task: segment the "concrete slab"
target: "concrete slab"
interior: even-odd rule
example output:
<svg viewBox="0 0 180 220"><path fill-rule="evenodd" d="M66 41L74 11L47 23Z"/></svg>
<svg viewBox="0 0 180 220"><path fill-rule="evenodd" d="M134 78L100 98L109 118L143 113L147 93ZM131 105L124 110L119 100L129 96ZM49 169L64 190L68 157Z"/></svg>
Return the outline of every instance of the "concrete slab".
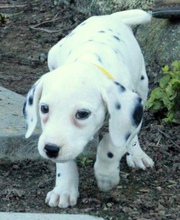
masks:
<svg viewBox="0 0 180 220"><path fill-rule="evenodd" d="M15 135L24 134L25 130L25 125L22 114L22 109L23 103L25 99L24 97L16 93L6 89L2 87L0 87L0 137L10 136Z"/></svg>
<svg viewBox="0 0 180 220"><path fill-rule="evenodd" d="M37 213L39 214L33 213L10 213L0 212L0 219L3 220L103 220L103 218L100 218L92 216L86 215L82 215L58 214L47 214Z"/></svg>
<svg viewBox="0 0 180 220"><path fill-rule="evenodd" d="M2 87L0 87L0 156L1 162L8 160L14 161L15 160L21 160L27 158L31 158L36 159L40 158L40 156L37 149L37 143L40 131L40 127L36 130L35 134L29 139L25 139L24 135L26 131L25 127L25 123L22 112L22 107L25 99L26 98L16 93Z"/></svg>
<svg viewBox="0 0 180 220"><path fill-rule="evenodd" d="M23 103L26 98L16 93L2 87L0 87L0 162L13 161L27 159L32 159L34 160L42 158L39 154L37 147L38 139L41 132L40 124L37 128L33 135L27 139L24 138L26 130L25 127L25 123L22 112ZM97 136L94 140L89 143L85 150L83 155L91 156L95 154L98 141Z"/></svg>

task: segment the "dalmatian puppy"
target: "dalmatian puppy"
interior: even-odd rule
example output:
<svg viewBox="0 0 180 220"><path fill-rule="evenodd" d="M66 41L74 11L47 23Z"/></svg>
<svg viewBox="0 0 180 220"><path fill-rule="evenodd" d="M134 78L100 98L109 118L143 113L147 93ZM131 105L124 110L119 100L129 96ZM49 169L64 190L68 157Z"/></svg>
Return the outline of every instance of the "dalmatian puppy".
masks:
<svg viewBox="0 0 180 220"><path fill-rule="evenodd" d="M153 161L140 147L137 135L141 127L143 111L147 97L148 89L148 79L146 74L144 60L139 46L129 26L149 22L152 17L147 13L141 10L129 10L108 15L91 17L82 23L68 35L51 48L48 57L48 64L50 72L42 76L33 86L28 93L23 110L26 121L27 129L26 138L30 137L35 128L39 115L42 127L42 133L39 139L38 146L39 153L45 158L49 159L56 163L56 183L54 189L47 194L46 202L50 206L64 208L75 205L79 196L78 187L78 170L76 165L75 158L80 155L87 144L103 125L107 111L109 114L109 133L105 134L98 147L96 160L94 168L98 186L102 191L109 191L119 183L119 163L123 155L126 154L127 162L129 166L144 169L153 166Z"/></svg>

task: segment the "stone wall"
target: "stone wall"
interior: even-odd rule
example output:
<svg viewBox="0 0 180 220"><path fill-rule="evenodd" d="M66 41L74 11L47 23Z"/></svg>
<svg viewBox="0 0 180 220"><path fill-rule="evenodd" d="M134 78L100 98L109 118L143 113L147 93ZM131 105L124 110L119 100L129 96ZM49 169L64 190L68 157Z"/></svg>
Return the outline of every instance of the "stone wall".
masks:
<svg viewBox="0 0 180 220"><path fill-rule="evenodd" d="M151 22L152 23L150 23L146 25L141 25L139 26L135 35L138 40L143 51L146 62L146 63L150 68L151 66L152 71L155 72L159 71L163 66L167 64L169 65L175 60L180 60L180 51L179 53L180 47L180 21L176 20L177 21L171 21L167 19L157 19L153 18Z"/></svg>
<svg viewBox="0 0 180 220"><path fill-rule="evenodd" d="M145 10L150 10L153 8L154 0L99 0L86 0L80 1L82 0L76 0L76 2L78 10L91 15L98 14L107 14L123 10L138 8L141 8Z"/></svg>

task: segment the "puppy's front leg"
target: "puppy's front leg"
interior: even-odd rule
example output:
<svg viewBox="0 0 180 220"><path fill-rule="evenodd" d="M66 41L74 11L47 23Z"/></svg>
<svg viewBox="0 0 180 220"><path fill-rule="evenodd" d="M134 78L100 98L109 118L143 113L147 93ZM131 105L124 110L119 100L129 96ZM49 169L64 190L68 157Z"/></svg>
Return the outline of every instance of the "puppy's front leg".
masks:
<svg viewBox="0 0 180 220"><path fill-rule="evenodd" d="M136 135L132 140L127 147L128 153L127 151L126 159L127 163L130 167L134 167L140 168L144 170L148 167L153 167L154 163L152 159L142 150L139 143L138 136Z"/></svg>
<svg viewBox="0 0 180 220"><path fill-rule="evenodd" d="M123 148L125 149L115 147L112 143L109 134L106 134L101 141L98 147L97 155L96 160L94 167L95 174L98 186L102 191L106 191L110 190L117 185L118 185L120 179L119 174L119 163L122 157L126 152L126 148Z"/></svg>
<svg viewBox="0 0 180 220"><path fill-rule="evenodd" d="M49 206L54 207L59 206L57 207L63 208L67 208L68 206L72 206L76 205L78 196L79 196L78 188L79 180L79 176L77 166L75 161L69 161L65 163L56 163L56 184L53 190L47 193L46 202Z"/></svg>

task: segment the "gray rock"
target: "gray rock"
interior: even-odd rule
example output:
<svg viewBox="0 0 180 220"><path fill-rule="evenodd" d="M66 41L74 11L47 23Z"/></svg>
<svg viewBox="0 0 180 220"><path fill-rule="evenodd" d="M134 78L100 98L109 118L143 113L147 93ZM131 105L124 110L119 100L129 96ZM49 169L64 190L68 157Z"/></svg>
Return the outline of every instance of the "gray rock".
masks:
<svg viewBox="0 0 180 220"><path fill-rule="evenodd" d="M108 14L118 11L131 9L140 8L144 9L145 10L152 10L154 4L154 0L110 0L75 0L74 3L75 1L76 10L89 15ZM57 5L62 4L65 6L72 4L70 0L54 0L54 5Z"/></svg>
<svg viewBox="0 0 180 220"><path fill-rule="evenodd" d="M16 93L6 89L2 87L0 87L0 158L1 162L12 161L19 160L27 158L32 159L36 159L40 157L37 148L38 135L40 132L40 128L39 126L35 133L31 138L25 140L25 134L26 130L25 127L25 123L22 112L23 102L24 104L25 97L22 96Z"/></svg>
<svg viewBox="0 0 180 220"><path fill-rule="evenodd" d="M153 18L151 22L151 23L144 25L140 25L137 30L136 35L137 38L143 51L145 59L147 66L150 66L153 72L157 72L161 70L161 68L167 64L169 65L175 60L180 60L180 55L179 51L180 45L180 26L178 21L170 21L167 19L157 19Z"/></svg>
<svg viewBox="0 0 180 220"><path fill-rule="evenodd" d="M98 10L100 14L107 14L112 13L118 11L131 9L135 9L140 8L146 10L152 10L154 1L152 0L146 1L148 0L125 0L127 1L121 0L104 0L100 1L93 1L91 5L92 9L91 8L91 12L93 15L95 11L97 14L96 10Z"/></svg>

